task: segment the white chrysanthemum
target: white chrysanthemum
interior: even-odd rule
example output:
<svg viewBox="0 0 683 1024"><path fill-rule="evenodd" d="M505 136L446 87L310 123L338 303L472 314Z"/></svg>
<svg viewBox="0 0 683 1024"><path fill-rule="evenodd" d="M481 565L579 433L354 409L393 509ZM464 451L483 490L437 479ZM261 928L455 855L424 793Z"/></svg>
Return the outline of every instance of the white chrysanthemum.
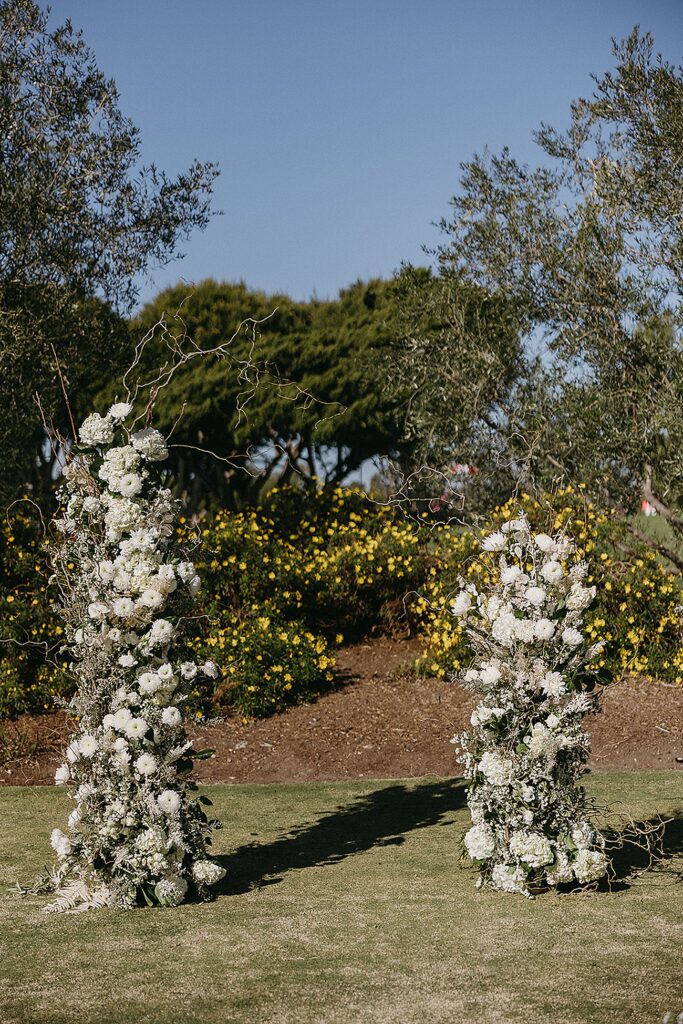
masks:
<svg viewBox="0 0 683 1024"><path fill-rule="evenodd" d="M481 546L484 551L491 552L496 552L504 550L507 542L505 534L501 532L494 532L482 539Z"/></svg>
<svg viewBox="0 0 683 1024"><path fill-rule="evenodd" d="M554 858L552 845L546 837L540 833L528 832L530 833L516 832L511 836L509 847L512 854L530 867L535 868L551 863Z"/></svg>
<svg viewBox="0 0 683 1024"><path fill-rule="evenodd" d="M535 543L539 550L546 554L554 551L556 546L555 542L552 537L545 533L539 533L534 536Z"/></svg>
<svg viewBox="0 0 683 1024"><path fill-rule="evenodd" d="M108 414L111 418L117 421L123 420L131 413L133 406L129 403L124 402L120 403L115 403L110 406Z"/></svg>
<svg viewBox="0 0 683 1024"><path fill-rule="evenodd" d="M59 829L53 829L51 835L51 845L58 857L62 859L68 856L72 850L72 845L70 839Z"/></svg>
<svg viewBox="0 0 683 1024"><path fill-rule="evenodd" d="M138 757L135 763L135 766L138 773L144 776L149 776L155 773L157 769L157 760L151 753L144 753Z"/></svg>
<svg viewBox="0 0 683 1024"><path fill-rule="evenodd" d="M173 815L177 813L180 808L181 800L179 793L175 790L167 789L161 792L157 798L157 802L161 810L168 815Z"/></svg>
<svg viewBox="0 0 683 1024"><path fill-rule="evenodd" d="M126 497L131 498L136 496L141 492L143 484L142 478L137 473L128 473L123 476L117 478L117 490Z"/></svg>
<svg viewBox="0 0 683 1024"><path fill-rule="evenodd" d="M469 829L464 838L464 842L468 853L472 859L481 860L485 860L492 856L495 851L495 839L492 831L485 825L474 825Z"/></svg>
<svg viewBox="0 0 683 1024"><path fill-rule="evenodd" d="M132 718L132 713L128 707L121 707L113 715L115 729L123 730Z"/></svg>
<svg viewBox="0 0 683 1024"><path fill-rule="evenodd" d="M546 599L546 593L543 588L536 586L531 586L525 591L524 596L528 604L537 608L541 606Z"/></svg>
<svg viewBox="0 0 683 1024"><path fill-rule="evenodd" d="M138 685L141 692L147 694L151 694L157 691L162 686L162 681L160 677L157 673L149 672L143 672L138 679Z"/></svg>
<svg viewBox="0 0 683 1024"><path fill-rule="evenodd" d="M134 717L127 722L124 729L126 736L132 739L142 739L146 734L149 728L148 723L143 719L139 717Z"/></svg>
<svg viewBox="0 0 683 1024"><path fill-rule="evenodd" d="M555 560L550 560L541 567L540 574L549 584L555 584L564 578L564 570L561 563Z"/></svg>
<svg viewBox="0 0 683 1024"><path fill-rule="evenodd" d="M470 594L465 591L461 591L451 603L451 611L456 616L466 615L469 611L472 605L472 600Z"/></svg>
<svg viewBox="0 0 683 1024"><path fill-rule="evenodd" d="M490 784L496 786L506 786L510 784L514 777L514 765L509 759L495 752L487 751L482 756L479 762L479 769Z"/></svg>
<svg viewBox="0 0 683 1024"><path fill-rule="evenodd" d="M135 605L132 599L126 597L122 597L114 600L112 604L112 609L115 615L119 618L126 619L126 620L132 617L135 611Z"/></svg>
<svg viewBox="0 0 683 1024"><path fill-rule="evenodd" d="M181 711L176 707L170 706L163 709L161 716L163 724L169 727L173 728L178 726L182 719Z"/></svg>
<svg viewBox="0 0 683 1024"><path fill-rule="evenodd" d="M576 877L579 882L585 884L602 878L607 873L607 859L602 851L586 849L584 848L579 850L573 863L573 870Z"/></svg>
<svg viewBox="0 0 683 1024"><path fill-rule="evenodd" d="M80 739L78 743L79 752L83 757L90 758L96 753L99 748L99 744L95 736L88 734L84 734Z"/></svg>
<svg viewBox="0 0 683 1024"><path fill-rule="evenodd" d="M147 645L151 648L156 647L160 647L164 648L170 644L175 634L175 628L169 621L162 619L157 619L152 625L147 636Z"/></svg>
<svg viewBox="0 0 683 1024"><path fill-rule="evenodd" d="M515 584L523 574L521 568L515 565L511 565L502 569L500 575L501 581L505 586L509 586Z"/></svg>
<svg viewBox="0 0 683 1024"><path fill-rule="evenodd" d="M534 624L534 633L537 639L541 641L547 641L551 639L555 632L555 626L553 622L546 618L539 618Z"/></svg>
<svg viewBox="0 0 683 1024"><path fill-rule="evenodd" d="M562 631L563 642L570 647L576 647L582 643L583 639L582 633L573 627L569 627Z"/></svg>
<svg viewBox="0 0 683 1024"><path fill-rule="evenodd" d="M541 690L549 697L558 697L562 695L566 692L566 684L564 678L561 673L554 671L545 674L540 681Z"/></svg>
<svg viewBox="0 0 683 1024"><path fill-rule="evenodd" d="M206 860L196 860L192 867L192 874L193 878L197 884L210 886L215 884L223 878L225 878L226 870L214 861Z"/></svg>
<svg viewBox="0 0 683 1024"><path fill-rule="evenodd" d="M515 616L512 612L505 612L494 621L491 631L494 638L507 647L512 644L517 634L517 620Z"/></svg>
<svg viewBox="0 0 683 1024"><path fill-rule="evenodd" d="M79 439L81 444L90 447L100 447L110 444L113 439L114 433L113 423L110 417L103 417L97 413L93 413L84 420L79 430Z"/></svg>
<svg viewBox="0 0 683 1024"><path fill-rule="evenodd" d="M149 461L161 461L167 458L168 450L165 439L159 431L153 428L146 428L133 434L131 438L131 443L142 456Z"/></svg>

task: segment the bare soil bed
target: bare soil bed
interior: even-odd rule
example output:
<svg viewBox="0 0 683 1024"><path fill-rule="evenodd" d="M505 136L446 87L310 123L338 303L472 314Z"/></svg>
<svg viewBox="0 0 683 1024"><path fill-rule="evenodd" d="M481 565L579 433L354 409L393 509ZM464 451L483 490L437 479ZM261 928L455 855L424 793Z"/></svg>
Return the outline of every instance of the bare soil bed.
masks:
<svg viewBox="0 0 683 1024"><path fill-rule="evenodd" d="M397 778L458 775L452 736L467 726L474 700L473 695L452 683L416 678L404 669L407 661L419 652L419 642L381 638L350 646L339 652L336 688L314 703L299 706L267 719L244 722L238 717L228 717L217 724L190 729L199 746L215 748L215 757L197 764L199 778L206 782L266 782L332 780L352 778ZM602 714L588 719L587 726L592 738L591 768L596 771L683 769L683 688L630 677L616 683L604 693ZM51 783L67 733L67 723L61 714L37 716L24 716L12 723L5 723L5 750L14 746L13 756L0 766L0 785L34 785Z"/></svg>

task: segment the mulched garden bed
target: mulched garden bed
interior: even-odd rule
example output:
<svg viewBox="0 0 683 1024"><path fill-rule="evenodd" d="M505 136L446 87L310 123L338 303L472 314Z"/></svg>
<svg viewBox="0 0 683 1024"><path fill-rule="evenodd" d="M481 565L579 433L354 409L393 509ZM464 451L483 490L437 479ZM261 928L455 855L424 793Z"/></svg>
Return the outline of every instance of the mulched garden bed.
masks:
<svg viewBox="0 0 683 1024"><path fill-rule="evenodd" d="M299 706L267 719L246 722L232 716L213 726L191 729L199 747L213 746L217 756L197 764L199 779L208 782L267 782L328 780L350 778L401 778L427 775L448 776L459 773L451 737L466 726L475 700L470 693L450 683L431 679L417 679L402 668L419 650L419 642L381 638L351 646L338 653L338 687L312 704ZM602 714L586 722L592 737L592 769L599 771L683 769L683 688L628 677L612 686L604 696ZM51 783L68 732L64 715L52 714L40 716L22 716L12 723L3 723L5 756L0 767L0 785L34 785Z"/></svg>

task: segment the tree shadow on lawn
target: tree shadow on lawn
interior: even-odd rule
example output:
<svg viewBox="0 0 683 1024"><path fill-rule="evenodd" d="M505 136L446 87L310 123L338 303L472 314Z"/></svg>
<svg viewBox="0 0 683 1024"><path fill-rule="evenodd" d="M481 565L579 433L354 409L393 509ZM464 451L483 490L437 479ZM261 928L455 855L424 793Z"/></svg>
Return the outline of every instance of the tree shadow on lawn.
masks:
<svg viewBox="0 0 683 1024"><path fill-rule="evenodd" d="M668 862L683 855L683 812L678 811L670 819L652 818L626 826L623 830L614 829L607 832L608 847L613 843L621 844L610 849L613 873L610 881L604 885L612 891L620 891L630 888L644 872L662 868L673 876L676 881L683 881L683 873L672 866L667 869Z"/></svg>
<svg viewBox="0 0 683 1024"><path fill-rule="evenodd" d="M445 814L466 806L466 786L460 779L408 786L401 784L386 786L358 798L311 823L298 826L281 838L267 844L251 843L238 848L230 854L216 858L226 870L225 880L214 889L216 895L236 895L257 887L279 883L287 871L335 863L351 855L377 847L402 845L409 831L439 824Z"/></svg>

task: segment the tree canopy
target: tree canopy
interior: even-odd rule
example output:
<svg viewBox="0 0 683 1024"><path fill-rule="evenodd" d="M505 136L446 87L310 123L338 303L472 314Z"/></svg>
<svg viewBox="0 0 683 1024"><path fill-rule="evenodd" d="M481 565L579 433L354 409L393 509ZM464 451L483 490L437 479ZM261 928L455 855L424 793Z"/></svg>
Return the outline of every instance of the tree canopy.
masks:
<svg viewBox="0 0 683 1024"><path fill-rule="evenodd" d="M125 364L130 338L120 315L127 312L135 301L137 276L152 264L164 264L178 255L178 246L194 228L204 227L210 215L210 197L217 170L213 163L195 163L173 180L153 165L139 166L140 140L138 130L120 111L115 83L103 75L80 33L68 22L52 30L47 15L33 0L4 0L0 5L0 387L0 442L3 452L0 490L6 499L26 482L37 484L35 466L43 431L34 399L38 392L46 417L66 434L71 431L56 370L57 360L66 374L70 401L79 413L82 396Z"/></svg>
<svg viewBox="0 0 683 1024"><path fill-rule="evenodd" d="M328 484L340 482L373 455L395 453L401 436L394 403L378 392L378 360L393 342L394 283L380 280L355 283L332 301L296 302L287 297L249 290L244 284L220 284L209 279L188 292L184 285L169 289L146 306L130 326L136 339L160 324L136 372L138 380L163 361L169 339L208 351L226 343L238 332L227 351L183 364L155 401L155 420L164 430L174 428L170 461L179 485L194 506L203 501L236 506L256 498L267 483L288 481L297 473L304 481L315 477ZM258 321L256 328L240 325L246 320Z"/></svg>

